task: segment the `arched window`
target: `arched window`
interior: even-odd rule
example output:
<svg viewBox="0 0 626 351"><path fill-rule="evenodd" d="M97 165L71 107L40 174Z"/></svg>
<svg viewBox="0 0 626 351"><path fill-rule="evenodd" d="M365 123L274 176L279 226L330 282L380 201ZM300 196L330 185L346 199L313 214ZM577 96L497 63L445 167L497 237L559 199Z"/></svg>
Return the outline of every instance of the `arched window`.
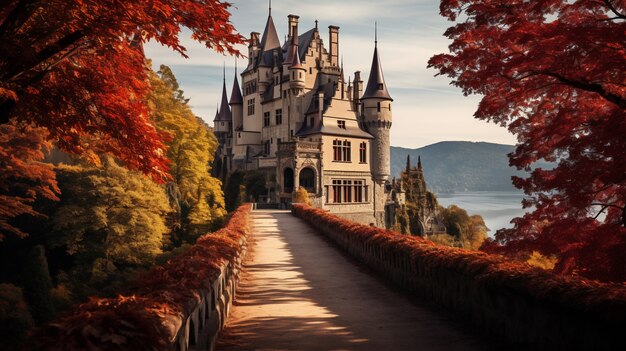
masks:
<svg viewBox="0 0 626 351"><path fill-rule="evenodd" d="M310 192L314 192L315 188L315 173L313 169L309 167L306 167L300 171L299 178L299 184L300 186L305 188L306 190Z"/></svg>
<svg viewBox="0 0 626 351"><path fill-rule="evenodd" d="M283 191L287 193L289 193L293 192L294 180L294 173L293 169L289 168L285 168L283 174Z"/></svg>

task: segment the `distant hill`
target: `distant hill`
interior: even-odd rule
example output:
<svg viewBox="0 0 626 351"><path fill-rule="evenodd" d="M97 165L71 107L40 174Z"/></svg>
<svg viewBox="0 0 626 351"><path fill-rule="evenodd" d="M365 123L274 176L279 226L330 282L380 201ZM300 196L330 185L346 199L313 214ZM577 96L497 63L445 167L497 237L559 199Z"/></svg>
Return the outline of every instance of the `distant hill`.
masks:
<svg viewBox="0 0 626 351"><path fill-rule="evenodd" d="M401 172L405 169L407 155L411 155L411 161L414 166L420 154L427 186L432 190L439 193L450 192L479 191L511 191L515 189L511 183L511 176L524 174L509 166L507 154L514 150L514 146L484 142L446 141L415 149L410 149L398 147L391 147L391 176L399 177Z"/></svg>

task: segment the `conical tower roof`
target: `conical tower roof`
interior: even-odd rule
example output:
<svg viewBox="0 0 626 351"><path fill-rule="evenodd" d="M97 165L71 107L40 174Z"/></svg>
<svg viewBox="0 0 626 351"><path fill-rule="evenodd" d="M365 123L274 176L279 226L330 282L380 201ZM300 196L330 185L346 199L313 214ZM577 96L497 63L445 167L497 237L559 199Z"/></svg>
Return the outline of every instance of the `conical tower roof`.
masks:
<svg viewBox="0 0 626 351"><path fill-rule="evenodd" d="M218 120L221 121L230 121L232 120L232 116L227 96L225 78L225 71L224 74L223 86L221 102L219 109Z"/></svg>
<svg viewBox="0 0 626 351"><path fill-rule="evenodd" d="M375 44L375 48L373 56L372 67L371 65L370 73L365 91L362 97L362 99L376 98L379 99L389 100L393 101L389 94L386 86L382 69L379 58L377 46L377 36L376 34Z"/></svg>
<svg viewBox="0 0 626 351"><path fill-rule="evenodd" d="M264 52L267 52L273 49L280 48L280 42L277 33L271 14L271 7L270 9L270 13L268 16L267 22L262 36L261 43L261 47Z"/></svg>
<svg viewBox="0 0 626 351"><path fill-rule="evenodd" d="M237 67L235 67L235 73L234 78L233 87L231 95L230 102L231 105L236 104L243 104L243 99L238 81L237 72Z"/></svg>

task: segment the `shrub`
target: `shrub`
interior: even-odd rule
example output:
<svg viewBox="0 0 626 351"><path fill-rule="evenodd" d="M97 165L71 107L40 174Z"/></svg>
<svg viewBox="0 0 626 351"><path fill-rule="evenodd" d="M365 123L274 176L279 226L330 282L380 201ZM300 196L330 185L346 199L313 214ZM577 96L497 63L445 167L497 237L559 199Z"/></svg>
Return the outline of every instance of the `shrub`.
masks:
<svg viewBox="0 0 626 351"><path fill-rule="evenodd" d="M295 203L302 203L307 205L311 205L311 201L309 197L309 195L307 191L304 187L300 187L296 190L293 201Z"/></svg>

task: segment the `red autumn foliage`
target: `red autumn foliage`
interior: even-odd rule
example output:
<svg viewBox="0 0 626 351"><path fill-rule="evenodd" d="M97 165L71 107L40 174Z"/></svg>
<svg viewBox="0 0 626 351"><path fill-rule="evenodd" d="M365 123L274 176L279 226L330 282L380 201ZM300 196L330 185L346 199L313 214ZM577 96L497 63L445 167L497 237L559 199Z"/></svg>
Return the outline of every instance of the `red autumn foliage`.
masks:
<svg viewBox="0 0 626 351"><path fill-rule="evenodd" d="M49 130L50 136L63 150L79 154L93 149L110 152L129 166L161 179L166 176L167 165L161 140L149 118L145 98L149 88L141 42L152 40L167 46L184 56L185 48L178 42L182 25L192 30L192 38L219 52L239 54L234 45L244 42L230 22L229 3L217 0L197 1L184 0L128 1L99 1L91 0L69 1L9 0L0 5L0 123L6 123L12 118L32 122ZM95 146L93 139L100 140Z"/></svg>
<svg viewBox="0 0 626 351"><path fill-rule="evenodd" d="M554 271L564 274L577 274L594 279L620 282L626 280L626 120L626 2L615 0L545 0L537 1L441 0L441 14L450 20L463 19L444 33L452 42L449 54L439 54L430 59L429 66L452 78L452 84L460 87L465 95L478 94L484 95L474 117L506 126L518 139L517 149L510 155L510 164L520 169L531 170L534 162L542 159L557 163L555 169L535 169L527 179L514 178L514 184L531 198L523 203L526 207L534 206L533 212L514 220L514 228L497 231L494 241L486 243L482 249L515 256L537 251L559 259Z"/></svg>
<svg viewBox="0 0 626 351"><path fill-rule="evenodd" d="M528 296L550 306L561 306L571 311L583 311L610 319L623 319L626 308L626 286L622 284L610 284L559 275L493 254L440 245L419 237L405 235L392 231L356 223L331 214L323 210L300 204L293 204L292 213L331 237L348 250L360 251L357 245L364 249L370 257L374 256L378 265L391 264L398 270L406 270L417 269L423 272L447 270L455 272L484 286L498 286L523 296ZM418 262L413 267L398 265L399 257ZM439 283L434 280L424 283L430 285ZM441 279L437 275L431 279Z"/></svg>
<svg viewBox="0 0 626 351"><path fill-rule="evenodd" d="M42 162L45 153L51 145L46 139L46 132L44 128L38 128L26 123L13 121L9 123L0 125L0 241L9 233L23 238L26 234L11 224L11 220L19 216L25 215L36 216L41 215L32 208L32 204L39 198L58 200L57 195L59 191L55 178L55 174L51 166Z"/></svg>
<svg viewBox="0 0 626 351"><path fill-rule="evenodd" d="M200 237L192 247L181 255L175 257L162 266L157 266L134 283L133 295L107 299L93 298L88 302L77 307L70 313L40 329L32 338L34 350L109 350L113 351L136 350L171 350L172 330L167 329L165 321L172 318L180 318L184 321L194 307L198 305L202 291L206 291L219 275L222 266L240 255L249 231L248 219L251 206L247 204L239 207L233 214L226 227Z"/></svg>

